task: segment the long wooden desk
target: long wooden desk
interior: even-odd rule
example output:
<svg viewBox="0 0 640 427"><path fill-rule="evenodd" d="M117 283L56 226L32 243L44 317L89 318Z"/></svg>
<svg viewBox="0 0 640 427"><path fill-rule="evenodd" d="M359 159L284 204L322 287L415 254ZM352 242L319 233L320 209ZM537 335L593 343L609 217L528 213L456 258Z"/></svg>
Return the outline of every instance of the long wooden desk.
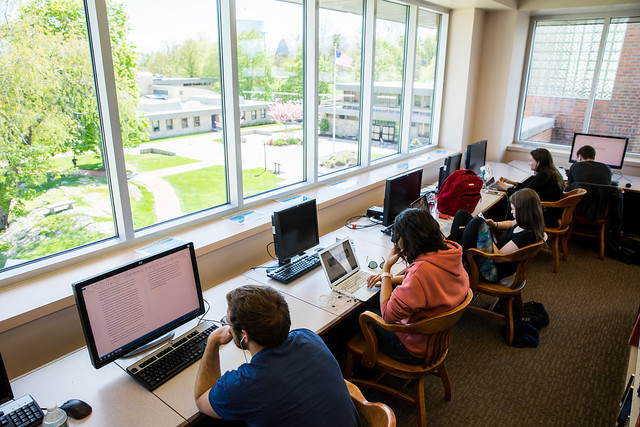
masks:
<svg viewBox="0 0 640 427"><path fill-rule="evenodd" d="M98 370L92 367L85 347L12 381L11 385L16 396L31 394L42 407L54 403L58 405L71 398L83 399L93 407L93 414L81 421L69 419L69 425L96 426L123 425L185 426L197 419L200 415L195 405L193 391L199 363L194 364L151 393L125 372L126 367L145 355L119 360ZM291 311L292 328L307 328L321 334L333 327L359 307L360 303L332 292L323 271L319 268L289 284L282 284L267 277L265 268L273 262L252 269L237 277L205 291L203 295L210 307L204 318L208 320L220 320L226 313L226 295L229 290L244 284L265 284L278 289L283 293ZM373 270L367 269L368 262L373 260L379 263L387 257L393 246L390 237L380 232L381 225L369 228L359 229L340 228L321 237L319 247L327 247L341 238L348 237L353 241L355 251L362 268L372 273L379 272L380 268ZM221 367L223 371L232 370L248 360L250 355L230 343L221 349ZM530 175L511 166L491 163L495 176L506 175L521 181ZM500 200L505 195L483 192L482 199L474 213L484 212ZM196 325L195 320L176 329L177 336ZM449 232L451 220L438 219L445 235ZM397 263L391 272L397 274L407 267L402 263Z"/></svg>

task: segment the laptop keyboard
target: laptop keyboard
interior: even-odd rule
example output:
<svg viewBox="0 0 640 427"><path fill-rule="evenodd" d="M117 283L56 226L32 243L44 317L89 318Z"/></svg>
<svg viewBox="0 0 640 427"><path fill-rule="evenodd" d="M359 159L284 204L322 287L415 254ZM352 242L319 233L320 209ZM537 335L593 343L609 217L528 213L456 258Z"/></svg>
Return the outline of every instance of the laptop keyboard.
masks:
<svg viewBox="0 0 640 427"><path fill-rule="evenodd" d="M199 324L179 337L175 340L161 347L152 354L144 358L127 368L127 372L146 387L148 390L152 391L175 376L202 357L208 336L218 327L206 321Z"/></svg>
<svg viewBox="0 0 640 427"><path fill-rule="evenodd" d="M353 294L361 288L366 285L367 279L370 274L360 271L359 272L338 285L335 289L342 292Z"/></svg>
<svg viewBox="0 0 640 427"><path fill-rule="evenodd" d="M40 425L43 419L44 415L40 407L30 395L26 395L0 406L0 426L5 427L28 427Z"/></svg>

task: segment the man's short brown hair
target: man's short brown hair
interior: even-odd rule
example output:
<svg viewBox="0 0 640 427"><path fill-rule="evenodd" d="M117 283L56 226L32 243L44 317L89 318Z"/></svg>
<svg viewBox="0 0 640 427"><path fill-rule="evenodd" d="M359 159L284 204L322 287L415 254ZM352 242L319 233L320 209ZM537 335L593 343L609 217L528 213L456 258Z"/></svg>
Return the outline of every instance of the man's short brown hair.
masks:
<svg viewBox="0 0 640 427"><path fill-rule="evenodd" d="M264 347L277 347L287 338L291 324L289 308L287 303L281 293L270 286L245 285L230 291L227 295L227 299L229 311L229 322L235 330L236 334L240 335L243 329L248 333L251 340Z"/></svg>

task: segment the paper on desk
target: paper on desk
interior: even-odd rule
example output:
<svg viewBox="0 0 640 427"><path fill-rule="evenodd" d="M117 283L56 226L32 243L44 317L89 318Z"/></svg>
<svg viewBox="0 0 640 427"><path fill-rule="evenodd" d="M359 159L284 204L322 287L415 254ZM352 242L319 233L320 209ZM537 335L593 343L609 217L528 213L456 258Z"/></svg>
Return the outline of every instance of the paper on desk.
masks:
<svg viewBox="0 0 640 427"><path fill-rule="evenodd" d="M226 218L226 219L239 224L243 224L251 222L265 217L265 214L258 211L249 210L234 215Z"/></svg>
<svg viewBox="0 0 640 427"><path fill-rule="evenodd" d="M355 186L357 183L357 181L353 179L346 179L333 183L329 185L336 188L347 188Z"/></svg>
<svg viewBox="0 0 640 427"><path fill-rule="evenodd" d="M162 252L168 249L187 243L187 242L179 239L171 238L164 238L149 245L143 247L136 250L136 252L147 255L150 255Z"/></svg>
<svg viewBox="0 0 640 427"><path fill-rule="evenodd" d="M277 202L285 204L290 205L298 204L303 202L309 200L309 198L303 195L293 195L288 197L276 200Z"/></svg>

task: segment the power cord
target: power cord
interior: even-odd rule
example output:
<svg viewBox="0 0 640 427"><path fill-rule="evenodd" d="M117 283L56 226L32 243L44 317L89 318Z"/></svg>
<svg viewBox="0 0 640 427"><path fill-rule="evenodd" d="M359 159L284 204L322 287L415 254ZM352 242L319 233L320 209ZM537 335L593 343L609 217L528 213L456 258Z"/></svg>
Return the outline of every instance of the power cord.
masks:
<svg viewBox="0 0 640 427"><path fill-rule="evenodd" d="M373 227L382 223L364 215L358 215L347 219L345 222L345 227L351 229L361 229ZM361 224L356 222L363 218L367 218L371 222L368 224Z"/></svg>

